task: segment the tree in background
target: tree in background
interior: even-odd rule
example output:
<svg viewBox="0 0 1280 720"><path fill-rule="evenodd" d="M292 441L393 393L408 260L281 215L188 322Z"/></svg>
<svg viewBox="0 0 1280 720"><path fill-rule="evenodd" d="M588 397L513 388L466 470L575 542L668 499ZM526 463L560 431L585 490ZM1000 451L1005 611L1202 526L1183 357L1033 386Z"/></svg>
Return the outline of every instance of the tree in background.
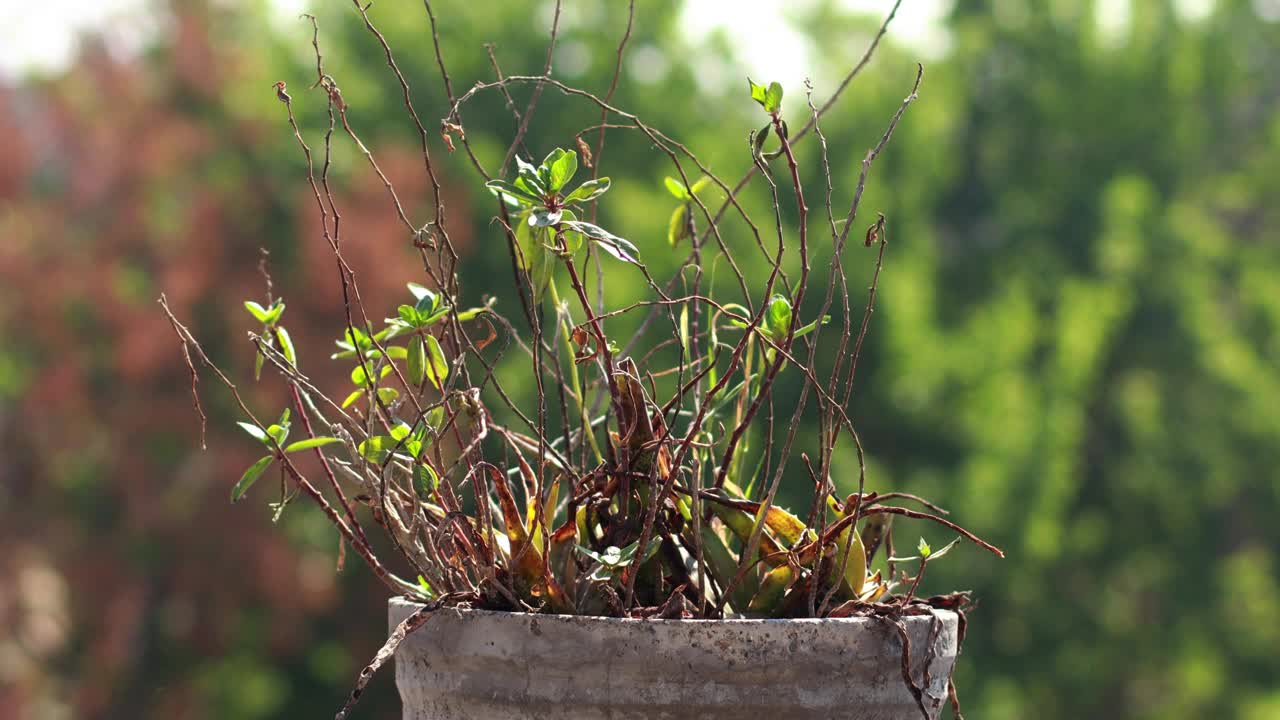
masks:
<svg viewBox="0 0 1280 720"><path fill-rule="evenodd" d="M949 22L954 47L928 66L921 95L876 166L863 208L886 213L890 245L860 386L852 405L878 487L913 490L940 500L1011 556L998 565L974 553L965 567L940 565L926 584L972 583L980 600L959 681L974 718L1270 718L1280 713L1277 610L1280 411L1273 402L1280 348L1280 221L1271 201L1280 192L1280 88L1274 76L1280 31L1265 2L1223 0L1196 22L1179 16L1172 1L1133 1L1127 28L1101 31L1093 3L958 1ZM326 713L385 634L383 598L357 562L334 575L338 552L317 513L292 507L273 533L269 514L229 509L225 491L252 457L241 439L222 434L230 408L210 406L209 454L188 453L198 432L185 372L154 298L163 290L218 360L247 378L252 360L240 299L264 292L251 261L263 245L296 342L317 354L339 330L331 254L318 237L298 153L270 83L287 79L307 134L324 128L306 23L271 25L258 9L176 2L171 32L141 58L124 62L90 49L68 73L0 91L0 130L7 141L0 173L0 509L1 567L0 626L0 705L37 717L284 717ZM744 168L753 107L733 100L745 84L723 41L695 49L680 39L674 3L638 7L616 97L729 176ZM327 67L406 203L425 203L428 191L395 80L353 9L333 3L318 15ZM486 3L433 2L452 79L459 89L494 76L484 41L505 73L540 71L553 14L543 2L495 13ZM334 141L345 237L369 306L389 305L415 277L408 240L355 147ZM600 161L615 182L605 224L627 227L662 277L678 262L664 257L670 200L660 188L665 168L638 134L611 130ZM872 146L913 77L912 52L886 46L824 125L832 157L858 157ZM552 72L606 91L628 16L625 2L566 2ZM462 280L469 304L509 274L483 189L451 184L467 160L434 139L452 215L472 214ZM422 6L392 2L372 7L427 118L446 114ZM846 67L862 53L877 23L848 17L828 1L795 12L825 65L813 70L817 98L831 92L825 66ZM543 154L592 122L593 109L549 91L528 137ZM516 128L498 95L468 110L469 140L494 165ZM395 696L385 679L360 710L369 717L391 717ZM833 168L837 199L851 194L860 166ZM851 288L867 284L872 262L850 255ZM262 406L281 406L280 389L265 381L253 391ZM856 461L837 457L843 490L856 489ZM340 382L341 367L307 368L319 382Z"/></svg>

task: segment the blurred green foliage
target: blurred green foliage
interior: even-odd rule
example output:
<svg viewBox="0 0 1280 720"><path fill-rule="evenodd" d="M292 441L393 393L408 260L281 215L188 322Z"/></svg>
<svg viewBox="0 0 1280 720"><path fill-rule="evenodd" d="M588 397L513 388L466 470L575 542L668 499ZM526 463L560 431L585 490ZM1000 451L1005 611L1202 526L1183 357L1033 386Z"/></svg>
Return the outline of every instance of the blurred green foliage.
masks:
<svg viewBox="0 0 1280 720"><path fill-rule="evenodd" d="M1203 18L1186 20L1171 0L1135 0L1122 30L1099 28L1095 3L958 0L948 21L953 47L927 66L920 97L873 168L859 224L885 213L890 247L852 412L869 453L871 486L925 494L1010 555L1004 562L967 549L931 570L927 591L973 588L978 599L958 677L965 710L978 719L1280 717L1280 523L1280 282L1280 85L1280 27L1266 2L1219 0ZM1 639L0 699L33 717L250 718L309 716L332 711L385 631L379 586L353 561L334 578L335 542L318 513L299 505L272 527L268 508L226 507L228 487L252 458L220 393L207 392L210 454L199 455L185 367L152 298L167 291L218 360L247 380L253 364L240 299L262 295L255 248L265 245L301 356L319 356L340 329L331 258L319 237L297 150L270 84L285 79L313 148L324 124L306 23L268 22L262 4L175 3L168 32L134 64L89 49L68 73L0 90L0 130L14 139L0 174L0 513L1 568L17 582L0 584ZM760 117L722 37L696 48L680 35L675 2L641 4L614 102L685 143L722 176L734 179L749 166L746 136ZM396 182L412 218L430 202L413 131L379 47L343 2L318 9L326 68L342 88L354 124ZM488 3L436 2L443 50L456 89L493 77L482 43L491 42L504 72L536 74L544 61L550 7L532 2L498 12ZM415 267L379 185L349 141L335 140L335 175L367 304L393 308ZM635 241L658 278L677 264L667 245L669 163L635 132L611 131L601 162L614 184L600 222ZM836 212L850 198L861 163L913 81L915 53L891 41L822 123L833 160ZM517 307L488 196L465 162L431 137L463 259L464 307L492 292L510 314ZM569 83L605 91L626 17L624 2L566 2L554 72ZM428 127L447 110L421 5L379 2L370 12L394 49ZM877 20L851 17L827 1L793 11L824 65L813 70L818 100L862 53ZM527 136L535 158L599 119L588 104L547 91ZM488 166L497 165L516 127L499 94L484 95L463 111L470 142ZM847 251L854 313L860 311L873 257L856 244ZM388 674L375 683L362 716L394 717L396 704ZM612 304L645 296L641 281L622 270L608 278ZM811 199L823 185L812 137L798 149ZM856 462L847 448L835 465L842 490L856 490ZM757 184L744 195L754 214L767 217L767 192ZM793 127L803 121L802 88L787 88ZM283 404L266 379L254 394L265 408ZM342 368L304 368L338 388ZM703 81L713 67L730 69L724 87ZM806 489L793 486L783 503L801 507ZM746 248L745 229L727 223L725 232ZM813 199L815 236L826 221ZM950 539L924 528L935 547Z"/></svg>

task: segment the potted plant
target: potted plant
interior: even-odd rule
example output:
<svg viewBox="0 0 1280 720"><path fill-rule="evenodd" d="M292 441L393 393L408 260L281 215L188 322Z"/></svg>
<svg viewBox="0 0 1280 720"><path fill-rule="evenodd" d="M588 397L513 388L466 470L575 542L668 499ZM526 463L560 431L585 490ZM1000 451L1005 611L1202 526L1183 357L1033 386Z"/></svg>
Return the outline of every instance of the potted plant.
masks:
<svg viewBox="0 0 1280 720"><path fill-rule="evenodd" d="M818 108L810 97L800 130L788 129L780 84L747 84L764 123L742 148L748 171L736 185L727 184L682 144L598 96L543 75L500 77L455 95L436 43L450 105L439 139L450 153L462 145L494 199L494 235L508 253L520 306L508 310L459 282L460 263L431 161L432 143L385 38L359 3L355 10L384 51L421 138L424 164L436 190L434 218L412 222L351 120L339 83L323 67L316 30L316 80L332 120L319 151L304 141L285 82L274 88L309 167L307 176L345 298L334 359L350 367L351 388L328 393L305 376L283 320L283 299L244 303L254 322L255 375L269 365L282 377L292 401L274 421L258 416L162 300L190 366L197 409L195 359L208 366L233 394L263 455L233 484L231 500L240 500L271 466L282 473L280 511L296 494L309 497L390 592L391 636L359 678L342 718L378 668L394 655L406 718L737 718L747 711L778 711L791 717L934 718L948 698L960 713L951 673L963 636L966 593L923 598L916 593L926 568L964 538L999 555L999 550L943 517L942 510L910 494L869 490L859 437L846 412L887 246L887 221L880 214L861 237L875 268L863 311L851 310L844 264L868 171L916 94L922 74L867 157L847 212L835 212L820 119L840 93ZM363 303L342 251L340 215L328 183L329 149L344 134L385 183L389 204L423 259L423 275L387 320ZM607 120L649 140L672 164L668 237L632 243L624 230L589 222L611 188L600 149ZM471 153L463 113L472 97L533 85L534 90L510 149L511 172L486 167ZM528 154L527 119L547 86L580 99L603 119L546 153ZM810 237L809 202L793 146L812 133L827 183L822 240ZM957 539L936 551L921 539L911 558L893 552L894 516L941 524ZM860 466L856 492L839 493L831 477L832 454L840 443L854 447ZM640 302L613 302L605 278L623 271L642 279L650 295ZM773 218L758 223L735 198L752 181L769 187ZM366 533L371 522L389 537L404 573L382 562ZM653 251L683 256L673 278L656 278L642 259ZM811 489L812 502L792 513L776 501L784 482ZM767 258L768 275L747 279L734 257L745 250ZM753 237L744 245L721 234L727 217L738 218ZM809 267L815 242L830 243L830 267ZM302 452L316 456L321 477L305 475L294 461ZM781 396L776 381L785 374L800 391ZM614 334L626 317L636 330L627 338Z"/></svg>

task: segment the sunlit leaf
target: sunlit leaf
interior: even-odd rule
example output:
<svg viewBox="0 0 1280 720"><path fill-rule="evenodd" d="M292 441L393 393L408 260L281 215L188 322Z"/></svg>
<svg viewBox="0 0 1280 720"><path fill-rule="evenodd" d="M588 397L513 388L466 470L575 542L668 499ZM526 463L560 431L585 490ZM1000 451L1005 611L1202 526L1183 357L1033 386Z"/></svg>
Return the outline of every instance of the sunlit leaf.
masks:
<svg viewBox="0 0 1280 720"><path fill-rule="evenodd" d="M547 232L541 228L535 228L524 218L516 226L515 233L518 265L525 271L532 290L534 302L538 303L551 278L554 256L547 249L542 240Z"/></svg>
<svg viewBox="0 0 1280 720"><path fill-rule="evenodd" d="M831 321L831 315L824 315L821 319L820 324L817 320L797 329L794 336L797 338L803 337L813 331L819 324L826 325Z"/></svg>
<svg viewBox="0 0 1280 720"><path fill-rule="evenodd" d="M765 576L757 592L748 605L748 611L753 614L767 616L772 615L781 605L787 591L795 581L794 571L785 563L769 571Z"/></svg>
<svg viewBox="0 0 1280 720"><path fill-rule="evenodd" d="M667 237L669 245L674 248L682 238L686 236L687 226L686 219L687 207L684 203L675 208L669 220Z"/></svg>
<svg viewBox="0 0 1280 720"><path fill-rule="evenodd" d="M539 196L520 187L513 183L497 179L487 182L486 186L496 194L500 194L514 198L520 202L528 204L541 203L542 201Z"/></svg>
<svg viewBox="0 0 1280 720"><path fill-rule="evenodd" d="M248 468L233 488L231 492L231 502L236 502L242 497L273 461L274 456L268 455L261 458Z"/></svg>
<svg viewBox="0 0 1280 720"><path fill-rule="evenodd" d="M837 536L836 543L837 548L836 569L844 568L844 580L852 592L856 596L862 593L867 571L867 557L861 539L850 524ZM848 548L846 553L846 544Z"/></svg>
<svg viewBox="0 0 1280 720"><path fill-rule="evenodd" d="M265 353L258 349L255 354L254 377L255 381L260 380L261 372L265 362ZM274 340L271 336L267 336L264 342L268 348L274 346Z"/></svg>
<svg viewBox="0 0 1280 720"><path fill-rule="evenodd" d="M425 339L426 361L424 368L426 376L437 389L442 389L449 373L449 366L438 340L433 335L427 335Z"/></svg>
<svg viewBox="0 0 1280 720"><path fill-rule="evenodd" d="M388 435L376 435L369 438L359 444L357 449L361 456L370 462L379 465L385 462L393 449L399 445L400 441Z"/></svg>
<svg viewBox="0 0 1280 720"><path fill-rule="evenodd" d="M420 385L424 382L426 375L426 355L425 342L421 336L414 336L409 343L407 358L408 379L415 387Z"/></svg>
<svg viewBox="0 0 1280 720"><path fill-rule="evenodd" d="M564 203L572 203L576 202L580 203L592 201L609 190L611 182L609 177L603 177L595 180L587 181L582 184L571 193L564 198Z"/></svg>
<svg viewBox="0 0 1280 720"><path fill-rule="evenodd" d="M445 410L444 405L439 405L427 411L425 416L426 424L433 429L437 431L441 428L444 422Z"/></svg>
<svg viewBox="0 0 1280 720"><path fill-rule="evenodd" d="M543 165L547 167L549 172L549 192L558 193L573 177L577 170L578 164L576 152L556 148L544 161Z"/></svg>
<svg viewBox="0 0 1280 720"><path fill-rule="evenodd" d="M425 297L433 296L434 294L431 290L417 283L410 282L406 284L407 288L415 298L415 302L421 300Z"/></svg>
<svg viewBox="0 0 1280 720"><path fill-rule="evenodd" d="M297 441L288 445L285 449L286 454L342 442L339 438L327 436L319 436L317 437Z"/></svg>
<svg viewBox="0 0 1280 720"><path fill-rule="evenodd" d="M566 223L571 229L581 233L592 240L601 248L617 259L634 264L639 264L638 251L632 243L605 230L593 224L580 221L576 222Z"/></svg>
<svg viewBox="0 0 1280 720"><path fill-rule="evenodd" d="M245 307L255 319L264 324L267 324L267 320L269 316L269 311L258 303L254 301L245 301L244 304Z"/></svg>
<svg viewBox="0 0 1280 720"><path fill-rule="evenodd" d="M518 169L517 187L526 193L532 195L539 203L547 192L540 169L523 160L517 156L516 160Z"/></svg>
<svg viewBox="0 0 1280 720"><path fill-rule="evenodd" d="M776 342L782 343L790 329L793 314L791 304L788 298L780 294L774 294L769 302L765 318L766 329L769 336Z"/></svg>
<svg viewBox="0 0 1280 720"><path fill-rule="evenodd" d="M783 89L779 82L771 82L766 92L763 104L765 111L771 113L775 113L780 111L783 97ZM753 97L754 95L754 87L753 89Z"/></svg>
<svg viewBox="0 0 1280 720"><path fill-rule="evenodd" d="M570 255L575 254L581 247L584 241L584 237L581 233L563 226L559 229L560 237L564 239L565 248ZM562 216L562 223L577 222L577 215L570 210L564 210Z"/></svg>
<svg viewBox="0 0 1280 720"><path fill-rule="evenodd" d="M254 424L243 422L237 422L237 424L253 437L261 442L266 443L267 441L267 434L260 428Z"/></svg>
<svg viewBox="0 0 1280 720"><path fill-rule="evenodd" d="M351 372L350 378L353 384L366 388L369 384L364 363L356 366ZM383 364L378 373L380 379L392 372L391 364Z"/></svg>
<svg viewBox="0 0 1280 720"><path fill-rule="evenodd" d="M665 186L669 193L678 200L685 201L690 200L690 193L681 180L668 176L664 178Z"/></svg>
<svg viewBox="0 0 1280 720"><path fill-rule="evenodd" d="M528 222L535 227L548 227L560 222L562 215L562 210L556 210L554 211L543 208L535 208L530 214Z"/></svg>
<svg viewBox="0 0 1280 720"><path fill-rule="evenodd" d="M428 501L432 498L439 482L439 478L435 470L428 463L420 462L413 467L413 485L415 493L421 500Z"/></svg>
<svg viewBox="0 0 1280 720"><path fill-rule="evenodd" d="M295 348L288 332L284 327L278 326L275 330L280 342L282 354L290 366L297 367L297 362Z"/></svg>
<svg viewBox="0 0 1280 720"><path fill-rule="evenodd" d="M417 580L419 588L427 600L434 598L436 594L429 582L421 575L417 575Z"/></svg>
<svg viewBox="0 0 1280 720"><path fill-rule="evenodd" d="M278 444L282 445L287 437L289 430L288 424L273 424L267 428L267 435L273 439Z"/></svg>

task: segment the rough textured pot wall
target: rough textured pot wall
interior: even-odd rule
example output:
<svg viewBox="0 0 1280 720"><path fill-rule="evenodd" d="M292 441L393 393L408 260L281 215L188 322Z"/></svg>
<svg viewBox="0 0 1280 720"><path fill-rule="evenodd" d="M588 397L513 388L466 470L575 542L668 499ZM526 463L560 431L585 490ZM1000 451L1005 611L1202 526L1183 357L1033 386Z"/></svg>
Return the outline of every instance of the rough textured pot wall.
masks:
<svg viewBox="0 0 1280 720"><path fill-rule="evenodd" d="M395 655L397 684L404 704L404 720L720 720L795 720L799 719L918 720L923 716L901 675L901 640L891 624L876 619L679 621L618 619L520 614L443 609L403 643ZM939 715L957 652L957 615L939 610L937 628L929 616L903 618L911 641L912 670L932 719ZM388 608L392 628L419 606L394 598ZM925 685L925 651L933 631L934 655Z"/></svg>

